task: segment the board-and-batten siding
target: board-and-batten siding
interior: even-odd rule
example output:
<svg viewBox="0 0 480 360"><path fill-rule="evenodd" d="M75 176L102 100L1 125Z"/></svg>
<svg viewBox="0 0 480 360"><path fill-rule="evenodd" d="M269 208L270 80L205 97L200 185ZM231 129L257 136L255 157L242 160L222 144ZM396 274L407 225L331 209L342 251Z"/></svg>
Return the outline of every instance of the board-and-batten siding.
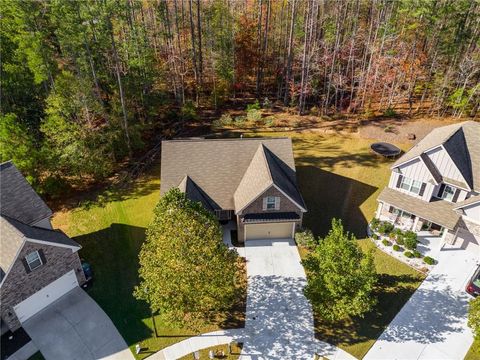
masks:
<svg viewBox="0 0 480 360"><path fill-rule="evenodd" d="M455 164L450 157L443 147L438 147L425 153L431 160L435 165L439 172L443 177L449 178L464 183L465 181L462 175Z"/></svg>
<svg viewBox="0 0 480 360"><path fill-rule="evenodd" d="M397 185L398 179L400 175L405 176L394 171L392 171L389 183L389 187L401 192L405 193L413 197L415 197L421 199L425 201L430 201L431 198L433 194L435 186L432 184L428 182L424 182L426 185L422 196L407 191L401 188L397 188ZM417 181L419 179L413 178Z"/></svg>
<svg viewBox="0 0 480 360"><path fill-rule="evenodd" d="M409 162L398 167L402 175L409 178L426 183L433 180L430 172L426 166L423 161L418 158Z"/></svg>

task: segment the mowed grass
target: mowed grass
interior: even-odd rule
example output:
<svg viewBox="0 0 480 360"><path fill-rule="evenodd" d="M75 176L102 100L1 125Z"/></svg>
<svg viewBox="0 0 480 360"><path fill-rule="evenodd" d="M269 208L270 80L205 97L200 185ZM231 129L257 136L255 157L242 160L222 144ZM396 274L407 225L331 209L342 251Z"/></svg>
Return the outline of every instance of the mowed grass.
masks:
<svg viewBox="0 0 480 360"><path fill-rule="evenodd" d="M143 350L136 358L141 359L165 347L197 334L197 332L166 326L159 315L155 317L159 338L155 336L150 310L147 304L132 297L134 286L138 284L139 251L145 238L145 231L153 216L153 210L160 197L160 166L158 163L154 168L150 169L147 174L134 182L133 186L123 189L106 190L92 200L82 202L77 208L57 213L53 220L54 226L60 228L82 245L79 255L92 265L94 276L94 283L88 292L109 316L128 344L133 351L136 344L140 344ZM220 326L208 325L200 329L199 333L217 330ZM217 325L236 326L236 323L228 323L220 316L223 322Z"/></svg>
<svg viewBox="0 0 480 360"><path fill-rule="evenodd" d="M136 300L132 295L133 288L138 282L138 254L145 235L145 230L152 218L153 209L159 199L160 169L159 164L141 178L136 180L131 188L106 191L90 202L85 202L76 208L56 214L53 223L82 244L80 255L93 265L95 282L89 292L111 318L131 348L138 343L146 350L137 357L142 358L171 344L192 336L193 332L165 326L160 317L156 317L157 329L160 336L156 339L147 304ZM390 172L389 167L392 162L377 157L369 152L370 141L348 136L288 133L280 135L292 136L299 184L309 210L304 219L304 224L320 236L326 235L333 217L342 219L346 228L360 238L364 236L367 223L373 216L376 206L376 198L381 190L387 183ZM375 251L375 259L380 278L378 290L379 303L372 313L361 319L352 319L341 324L324 324L316 318L317 336L341 347L358 357L362 357L420 283L422 277L412 269L379 251ZM374 246L365 239L358 242L365 249ZM206 326L201 332L214 331L219 326ZM409 145L399 144L404 149Z"/></svg>
<svg viewBox="0 0 480 360"><path fill-rule="evenodd" d="M315 321L317 338L336 345L358 358L362 358L423 280L424 276L411 268L377 249L371 241L364 238L366 234L366 226L374 215L377 205L376 199L383 188L387 185L390 174L390 167L393 161L381 158L369 152L372 141L352 136L308 134L288 134L293 140L298 182L309 211L304 216L304 225L309 228L318 236L324 236L330 228L332 218L341 218L346 229L356 235L363 250L368 251L373 250L376 268L379 275L379 281L376 291L378 302L374 309L363 318L356 318L334 323L326 323L316 316ZM409 144L396 144L404 150L409 149ZM301 251L303 257L306 251Z"/></svg>
<svg viewBox="0 0 480 360"><path fill-rule="evenodd" d="M480 359L480 339L475 339L469 351L466 355L464 360L476 360Z"/></svg>

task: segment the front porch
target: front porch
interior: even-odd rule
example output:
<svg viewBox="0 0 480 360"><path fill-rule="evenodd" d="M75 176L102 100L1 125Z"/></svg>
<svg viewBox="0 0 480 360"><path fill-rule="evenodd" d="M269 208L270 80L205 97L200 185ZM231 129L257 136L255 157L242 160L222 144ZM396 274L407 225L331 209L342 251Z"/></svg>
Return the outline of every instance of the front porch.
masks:
<svg viewBox="0 0 480 360"><path fill-rule="evenodd" d="M376 214L376 217L382 221L387 221L393 224L395 227L405 231L423 232L429 236L438 237L442 237L446 231L445 227L415 214L404 210L400 208L387 203L379 202Z"/></svg>

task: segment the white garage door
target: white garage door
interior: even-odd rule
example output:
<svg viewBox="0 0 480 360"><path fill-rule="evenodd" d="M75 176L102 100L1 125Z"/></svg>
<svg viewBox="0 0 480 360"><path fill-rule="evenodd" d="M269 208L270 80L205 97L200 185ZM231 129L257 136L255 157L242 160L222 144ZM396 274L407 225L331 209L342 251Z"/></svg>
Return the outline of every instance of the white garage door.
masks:
<svg viewBox="0 0 480 360"><path fill-rule="evenodd" d="M20 322L24 322L29 318L48 305L56 300L69 291L79 285L73 269L71 271L54 281L31 296L15 306L14 307L15 312Z"/></svg>
<svg viewBox="0 0 480 360"><path fill-rule="evenodd" d="M286 223L279 223L257 224L249 224L245 226L245 240L268 239L273 239L292 238L293 232L294 223L290 222Z"/></svg>

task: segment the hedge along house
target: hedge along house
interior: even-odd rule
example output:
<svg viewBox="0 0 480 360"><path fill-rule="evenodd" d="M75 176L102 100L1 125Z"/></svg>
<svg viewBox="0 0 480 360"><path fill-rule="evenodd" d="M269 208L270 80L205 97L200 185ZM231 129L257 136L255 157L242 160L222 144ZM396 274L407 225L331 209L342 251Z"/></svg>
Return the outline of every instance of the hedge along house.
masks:
<svg viewBox="0 0 480 360"><path fill-rule="evenodd" d="M22 323L62 296L85 282L85 278L78 253L80 245L71 239L61 231L53 230L50 221L52 212L11 162L0 163L0 191L1 195L0 210L0 280L1 302L0 309L2 334L8 330L14 331L21 327Z"/></svg>
<svg viewBox="0 0 480 360"><path fill-rule="evenodd" d="M239 241L246 241L255 239L292 238L295 230L301 226L303 215L307 210L297 185L291 138L243 138L239 139L204 139L162 141L161 178L161 194L176 186L191 199L202 203L204 207L214 213L220 221L236 220Z"/></svg>
<svg viewBox="0 0 480 360"><path fill-rule="evenodd" d="M390 221L396 226L408 230L418 231L425 230L441 236L443 242L471 248L478 251L480 242L480 124L472 121L468 121L435 129L393 164L389 184L378 197L377 218Z"/></svg>

